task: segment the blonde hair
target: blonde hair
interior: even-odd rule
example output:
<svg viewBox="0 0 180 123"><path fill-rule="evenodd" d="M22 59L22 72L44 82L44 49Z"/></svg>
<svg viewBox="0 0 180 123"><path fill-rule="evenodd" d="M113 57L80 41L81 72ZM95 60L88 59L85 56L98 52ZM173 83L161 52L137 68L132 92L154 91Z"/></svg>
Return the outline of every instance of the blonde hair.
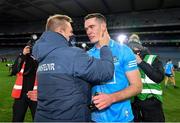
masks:
<svg viewBox="0 0 180 123"><path fill-rule="evenodd" d="M130 43L131 42L135 42L141 44L142 44L138 35L136 34L132 34L129 38L128 42Z"/></svg>
<svg viewBox="0 0 180 123"><path fill-rule="evenodd" d="M66 23L64 22L68 22L71 23L72 21L72 19L68 16L66 15L56 14L52 16L51 16L47 19L46 26L46 31L55 31L56 28L60 26L61 26L62 29L65 29L66 27Z"/></svg>
<svg viewBox="0 0 180 123"><path fill-rule="evenodd" d="M138 35L137 34L133 34L128 38L131 39L135 39L140 40Z"/></svg>

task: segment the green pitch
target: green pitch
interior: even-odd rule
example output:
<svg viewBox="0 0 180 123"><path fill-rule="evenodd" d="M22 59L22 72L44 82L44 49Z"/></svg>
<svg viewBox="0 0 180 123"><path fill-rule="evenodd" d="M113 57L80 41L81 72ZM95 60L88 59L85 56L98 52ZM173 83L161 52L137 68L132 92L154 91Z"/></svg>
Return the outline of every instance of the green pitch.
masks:
<svg viewBox="0 0 180 123"><path fill-rule="evenodd" d="M4 66L7 64L5 63L0 63L0 122L11 122L12 116L12 108L13 100L11 97L11 92L15 79L15 77L9 77L8 67ZM176 72L176 81L177 85L179 88L177 89L175 89L171 86L168 87L168 89L164 89L164 83L162 83L163 90L163 94L164 102L163 106L165 114L166 121L169 122L175 122L179 121L180 122L180 72ZM27 122L31 122L32 121L30 111L28 111L26 115L25 121Z"/></svg>

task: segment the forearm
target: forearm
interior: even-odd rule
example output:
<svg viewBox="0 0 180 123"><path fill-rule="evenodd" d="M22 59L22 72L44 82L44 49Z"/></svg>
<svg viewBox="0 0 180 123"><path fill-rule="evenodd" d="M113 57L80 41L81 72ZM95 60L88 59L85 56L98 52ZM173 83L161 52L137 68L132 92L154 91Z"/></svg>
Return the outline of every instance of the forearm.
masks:
<svg viewBox="0 0 180 123"><path fill-rule="evenodd" d="M131 85L126 88L122 90L120 90L117 92L115 92L111 94L99 93L99 95L92 97L93 101L98 109L101 110L109 106L114 103L118 102L131 98L131 97L136 95L141 92L142 88L142 83L140 77L139 71L137 70L132 70L134 71L126 72L126 74L127 76L130 84Z"/></svg>
<svg viewBox="0 0 180 123"><path fill-rule="evenodd" d="M117 93L110 94L111 98L112 98L112 102L114 103L128 99L140 93L142 89L142 85L140 84L141 85L135 84L137 85L131 85L127 88L121 91L115 92Z"/></svg>
<svg viewBox="0 0 180 123"><path fill-rule="evenodd" d="M158 63L154 65L156 66L153 66L143 61L139 64L138 65L150 79L157 83L159 83L163 80L164 76L164 74L163 67Z"/></svg>
<svg viewBox="0 0 180 123"><path fill-rule="evenodd" d="M175 76L175 73L173 69L172 71L172 75Z"/></svg>
<svg viewBox="0 0 180 123"><path fill-rule="evenodd" d="M103 82L112 79L114 72L114 68L113 57L111 52L109 48L107 47L102 47L100 53L101 58L99 59L97 59L93 57L89 57L89 55L84 52L83 53L80 49L77 53L75 57L74 66L74 76L76 77L80 77L80 78L92 83L93 84L98 84L103 81Z"/></svg>
<svg viewBox="0 0 180 123"><path fill-rule="evenodd" d="M16 73L20 71L22 65L25 57L24 54L23 56L21 52L18 57L16 59L13 65L12 71L12 75L16 75Z"/></svg>

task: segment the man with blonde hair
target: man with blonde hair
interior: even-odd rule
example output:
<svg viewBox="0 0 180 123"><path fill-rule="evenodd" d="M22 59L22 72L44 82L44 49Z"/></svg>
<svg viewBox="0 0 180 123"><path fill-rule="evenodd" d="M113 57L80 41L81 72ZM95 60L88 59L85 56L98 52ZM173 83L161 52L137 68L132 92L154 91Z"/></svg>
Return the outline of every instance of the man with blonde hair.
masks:
<svg viewBox="0 0 180 123"><path fill-rule="evenodd" d="M100 81L106 81L112 78L114 70L113 61L112 55L109 49L106 45L108 44L107 37L103 37L99 39L101 48L100 49L101 55L99 60L89 56L86 52L79 48L69 47L68 41L69 42L73 34L73 30L71 24L72 21L71 18L65 15L55 15L48 18L46 26L46 31L42 35L33 48L33 55L37 60L39 64L37 72L38 84L38 102L37 109L35 117L36 122L42 121L41 122L74 122L72 121L81 122L85 122L90 121L90 112L87 105L90 103L90 92L89 83L95 84L99 84Z"/></svg>

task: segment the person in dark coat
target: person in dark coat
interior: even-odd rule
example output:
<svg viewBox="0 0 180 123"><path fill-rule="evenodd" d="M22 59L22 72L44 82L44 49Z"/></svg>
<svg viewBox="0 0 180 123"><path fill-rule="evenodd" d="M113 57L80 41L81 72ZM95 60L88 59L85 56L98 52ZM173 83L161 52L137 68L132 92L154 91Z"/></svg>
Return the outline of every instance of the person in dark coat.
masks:
<svg viewBox="0 0 180 123"><path fill-rule="evenodd" d="M12 121L15 122L23 122L25 117L26 112L29 106L32 115L32 119L34 119L37 103L38 102L30 100L27 96L28 91L35 89L37 89L37 85L35 82L36 72L37 68L37 64L31 54L31 47L29 46L25 46L22 53L21 52L15 61L12 68L11 76L16 75L16 81L14 87L13 86L12 97L14 98L13 109L13 116Z"/></svg>

